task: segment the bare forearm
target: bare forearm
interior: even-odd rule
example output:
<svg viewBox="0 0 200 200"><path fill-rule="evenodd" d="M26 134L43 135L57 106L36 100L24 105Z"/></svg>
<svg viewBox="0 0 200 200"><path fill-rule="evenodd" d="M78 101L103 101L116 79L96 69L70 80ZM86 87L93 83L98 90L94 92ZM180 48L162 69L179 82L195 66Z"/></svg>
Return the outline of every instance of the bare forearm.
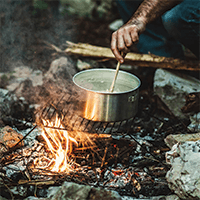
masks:
<svg viewBox="0 0 200 200"><path fill-rule="evenodd" d="M120 51L121 52L127 53L131 45L138 42L139 40L139 36L145 29L147 24L151 22L162 15L164 13L183 1L184 0L144 0L140 5L136 12L133 15L129 21L112 34L111 47L111 49L117 60L121 62L121 64L124 60L124 58L120 55Z"/></svg>
<svg viewBox="0 0 200 200"><path fill-rule="evenodd" d="M135 19L136 20L142 21L145 25L154 20L158 17L162 15L163 13L172 8L184 0L144 0L139 7L132 17L129 21L128 23L134 23Z"/></svg>

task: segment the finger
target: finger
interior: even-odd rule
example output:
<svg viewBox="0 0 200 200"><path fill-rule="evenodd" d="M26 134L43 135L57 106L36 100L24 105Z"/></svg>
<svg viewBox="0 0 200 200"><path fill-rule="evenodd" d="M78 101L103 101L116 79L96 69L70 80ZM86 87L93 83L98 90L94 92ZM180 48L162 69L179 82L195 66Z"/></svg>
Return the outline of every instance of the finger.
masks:
<svg viewBox="0 0 200 200"><path fill-rule="evenodd" d="M123 51L126 47L124 39L124 29L119 29L117 32L117 46L119 51Z"/></svg>
<svg viewBox="0 0 200 200"><path fill-rule="evenodd" d="M123 34L125 44L128 49L133 43L132 40L131 33L130 29L126 28L124 30L124 36Z"/></svg>
<svg viewBox="0 0 200 200"><path fill-rule="evenodd" d="M121 55L119 50L117 46L118 42L116 41L118 40L117 36L117 32L115 32L112 34L111 45L111 49L115 57L118 61L122 63L124 61L122 56Z"/></svg>
<svg viewBox="0 0 200 200"><path fill-rule="evenodd" d="M119 52L124 52L126 55L129 51L129 50L126 45L125 42L124 37L125 33L124 29L119 29L117 33L117 45ZM124 59L122 55L120 59L121 61L119 62L123 63L124 61Z"/></svg>
<svg viewBox="0 0 200 200"><path fill-rule="evenodd" d="M139 37L138 33L134 30L135 31L131 31L131 34L132 42L135 44L139 42Z"/></svg>

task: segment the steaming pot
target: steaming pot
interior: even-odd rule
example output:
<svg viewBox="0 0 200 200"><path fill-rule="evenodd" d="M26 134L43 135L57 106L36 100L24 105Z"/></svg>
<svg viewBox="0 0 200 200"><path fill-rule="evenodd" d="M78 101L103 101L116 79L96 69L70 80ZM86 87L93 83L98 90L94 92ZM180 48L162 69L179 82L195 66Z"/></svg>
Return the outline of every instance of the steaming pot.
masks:
<svg viewBox="0 0 200 200"><path fill-rule="evenodd" d="M119 70L115 85L114 91L110 94L109 90L115 75L115 69L91 69L89 70L82 71L74 75L73 80L78 96L78 102L76 106L77 111L80 116L89 120L95 121L106 122L113 122L122 121L134 117L137 112L139 95L139 89L141 82L136 76L121 70Z"/></svg>

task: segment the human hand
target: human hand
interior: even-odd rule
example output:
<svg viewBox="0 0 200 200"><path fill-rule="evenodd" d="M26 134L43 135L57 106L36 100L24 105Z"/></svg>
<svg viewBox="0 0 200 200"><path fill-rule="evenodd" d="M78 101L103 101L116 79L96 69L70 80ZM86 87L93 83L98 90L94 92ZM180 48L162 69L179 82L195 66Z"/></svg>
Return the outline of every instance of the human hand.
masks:
<svg viewBox="0 0 200 200"><path fill-rule="evenodd" d="M124 62L124 56L121 55L121 52L123 52L125 56L129 51L129 48L134 44L136 44L139 40L139 35L145 28L143 23L141 22L136 21L134 22L130 21L132 22L129 22L124 25L112 34L111 45L111 49L114 55L119 62L122 63Z"/></svg>

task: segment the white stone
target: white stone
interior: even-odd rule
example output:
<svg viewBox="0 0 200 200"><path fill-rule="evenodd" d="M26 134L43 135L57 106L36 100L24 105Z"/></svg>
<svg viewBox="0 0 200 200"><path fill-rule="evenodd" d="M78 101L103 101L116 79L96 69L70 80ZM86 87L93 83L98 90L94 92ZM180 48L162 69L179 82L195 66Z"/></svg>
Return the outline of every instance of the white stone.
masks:
<svg viewBox="0 0 200 200"><path fill-rule="evenodd" d="M168 182L169 188L177 195L182 199L188 200L189 199L191 200L196 199L194 200L200 199L200 142L199 140L195 142L191 141L189 141L179 145L179 143L173 146L171 151L166 153L167 162L171 164L171 168L168 172L166 176L166 178Z"/></svg>
<svg viewBox="0 0 200 200"><path fill-rule="evenodd" d="M191 115L190 118L191 123L188 127L190 130L194 132L195 131L196 132L200 132L200 112L196 114L195 113L192 117Z"/></svg>
<svg viewBox="0 0 200 200"><path fill-rule="evenodd" d="M185 96L190 93L195 92L199 92L200 90L200 80L197 79L179 72L172 72L167 70L161 69L157 69L155 73L154 80L154 90L155 94L157 94L173 113L176 117L184 118L184 114L182 113L181 109L185 104Z"/></svg>

